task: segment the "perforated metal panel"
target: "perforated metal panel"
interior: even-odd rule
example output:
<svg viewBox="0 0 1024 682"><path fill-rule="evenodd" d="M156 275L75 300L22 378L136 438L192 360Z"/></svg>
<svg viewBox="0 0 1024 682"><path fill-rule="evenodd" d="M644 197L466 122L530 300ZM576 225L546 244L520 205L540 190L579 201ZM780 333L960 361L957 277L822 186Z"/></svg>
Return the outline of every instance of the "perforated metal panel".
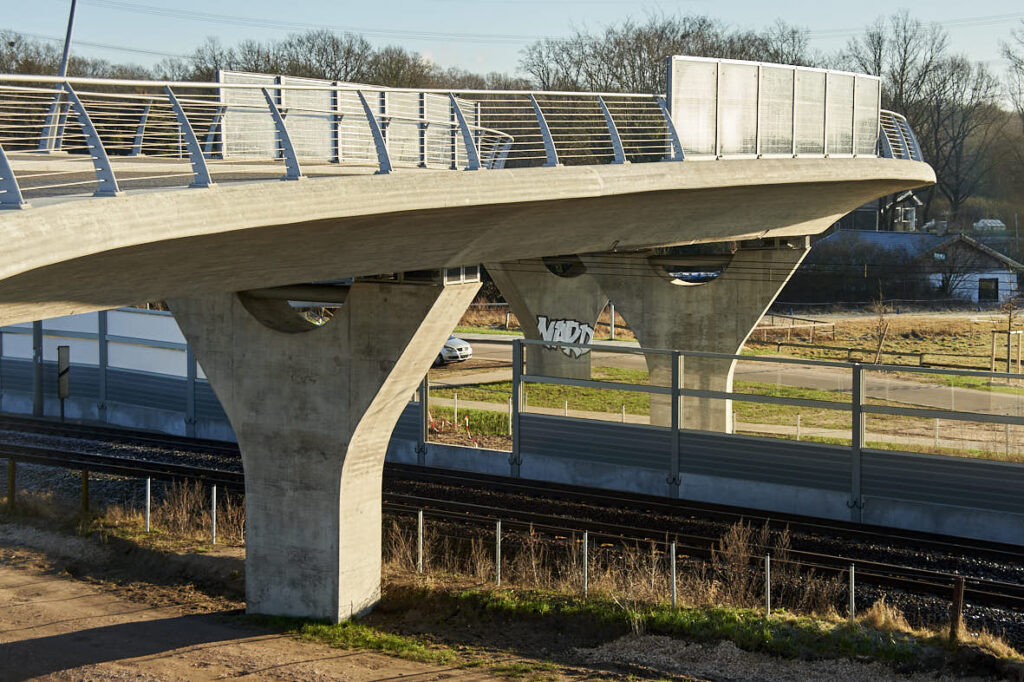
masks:
<svg viewBox="0 0 1024 682"><path fill-rule="evenodd" d="M850 490L850 449L837 446L684 430L679 433L680 445L680 470L684 473L698 474L839 491Z"/></svg>
<svg viewBox="0 0 1024 682"><path fill-rule="evenodd" d="M864 450L862 462L862 491L865 496L877 496L907 501L1003 511L1024 514L1024 465L978 459L874 450Z"/></svg>
<svg viewBox="0 0 1024 682"><path fill-rule="evenodd" d="M641 425L594 421L534 414L522 414L519 419L521 452L524 457L533 454L599 463L668 471L671 453L671 432L667 429Z"/></svg>

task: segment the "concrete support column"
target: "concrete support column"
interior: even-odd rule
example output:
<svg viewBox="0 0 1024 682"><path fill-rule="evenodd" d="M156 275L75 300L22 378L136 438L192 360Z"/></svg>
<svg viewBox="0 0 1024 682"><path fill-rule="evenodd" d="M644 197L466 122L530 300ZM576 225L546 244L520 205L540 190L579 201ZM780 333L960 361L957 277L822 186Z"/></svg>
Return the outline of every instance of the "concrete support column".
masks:
<svg viewBox="0 0 1024 682"><path fill-rule="evenodd" d="M444 342L479 288L479 283L454 285L355 283L334 319L322 327L311 326L284 301L255 300L243 294L223 293L169 301L175 317L231 421L242 453L246 486L246 582L247 612L343 620L369 610L379 600L381 555L381 479L386 447L396 421Z"/></svg>
<svg viewBox="0 0 1024 682"><path fill-rule="evenodd" d="M739 249L717 278L702 284L687 284L670 276L663 268L650 264L646 255L624 255L613 261L608 255L600 256L599 267L592 267L593 276L608 296L617 303L642 347L736 354L809 250L808 238L793 239L774 248ZM735 361L709 358L684 357L681 362L682 385L687 388L720 391L732 391ZM684 428L721 432L732 432L731 401L686 397L682 402L680 424ZM646 357L652 385L671 386L672 356L650 354ZM672 423L669 397L651 395L651 423L666 426Z"/></svg>
<svg viewBox="0 0 1024 682"><path fill-rule="evenodd" d="M518 319L527 339L558 341L573 343L591 343L598 317L607 303L607 298L581 262L574 264L561 262L553 266L565 274L554 274L542 258L500 263L486 263L485 267ZM589 352L579 353L572 349L552 348L530 345L525 352L527 373L548 376L583 379L591 379L591 358Z"/></svg>

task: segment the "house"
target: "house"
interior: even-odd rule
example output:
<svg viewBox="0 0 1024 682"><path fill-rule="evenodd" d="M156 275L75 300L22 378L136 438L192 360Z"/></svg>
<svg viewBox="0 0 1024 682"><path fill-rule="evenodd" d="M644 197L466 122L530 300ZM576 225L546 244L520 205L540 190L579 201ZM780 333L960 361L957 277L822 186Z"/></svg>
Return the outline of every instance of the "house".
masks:
<svg viewBox="0 0 1024 682"><path fill-rule="evenodd" d="M878 299L958 299L983 304L997 304L1017 295L1019 274L1024 271L1024 265L964 234L939 234L916 232L883 232L841 229L816 242L802 265L780 296L780 302L839 302L864 303Z"/></svg>

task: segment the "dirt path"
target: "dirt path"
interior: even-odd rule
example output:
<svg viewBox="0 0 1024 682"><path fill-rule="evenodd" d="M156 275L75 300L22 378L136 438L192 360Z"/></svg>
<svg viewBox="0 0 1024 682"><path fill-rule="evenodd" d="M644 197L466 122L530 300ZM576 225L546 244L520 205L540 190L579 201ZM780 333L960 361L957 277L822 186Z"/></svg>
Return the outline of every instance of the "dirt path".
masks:
<svg viewBox="0 0 1024 682"><path fill-rule="evenodd" d="M114 591L45 570L37 554L0 547L0 680L50 679L63 680L204 680L243 678L265 680L345 680L357 682L400 678L421 680L446 679L474 680L485 679L479 672L434 667L367 652L347 651L296 641L290 637L265 631L221 613L190 613L189 605L149 606L120 598Z"/></svg>

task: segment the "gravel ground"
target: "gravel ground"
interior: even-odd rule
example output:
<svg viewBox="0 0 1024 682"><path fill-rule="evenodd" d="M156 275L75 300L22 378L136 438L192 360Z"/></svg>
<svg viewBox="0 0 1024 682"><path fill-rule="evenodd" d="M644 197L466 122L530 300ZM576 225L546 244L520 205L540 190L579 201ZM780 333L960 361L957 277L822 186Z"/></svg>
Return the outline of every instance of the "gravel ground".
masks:
<svg viewBox="0 0 1024 682"><path fill-rule="evenodd" d="M629 509L616 509L539 497L514 495L468 486L453 487L436 484L387 479L384 493L401 493L494 506L526 509L537 513L562 515L568 518L617 523L673 533L718 537L728 528L726 523L685 516L670 516L660 512ZM1024 585L1024 564L922 550L897 543L879 544L805 533L792 533L791 547L795 549L928 569ZM69 449L76 451L237 471L241 471L241 460L190 451L0 430L0 442ZM934 625L949 622L949 601L943 598L910 594L860 585L857 591L857 610L863 611L882 598L902 611L912 625ZM50 492L59 500L76 505L80 494L80 476L78 472L21 463L18 467L18 487L24 489ZM1024 650L1024 613L1015 610L973 605L968 602L964 612L965 624L971 630L983 629L1001 636L1017 649ZM116 504L142 506L144 492L142 480L97 474L90 474L90 497L93 505ZM166 485L153 480L153 497L158 500L162 498ZM6 467L0 467L0 490L6 490Z"/></svg>
<svg viewBox="0 0 1024 682"><path fill-rule="evenodd" d="M633 665L657 675L682 675L718 681L799 682L814 680L818 682L831 682L903 680L936 682L942 680L981 680L990 678L953 677L929 675L898 675L890 668L879 663L869 663L846 659L811 661L773 657L741 650L729 641L706 644L692 643L661 636L630 636L595 648L575 650L581 659L591 664Z"/></svg>

